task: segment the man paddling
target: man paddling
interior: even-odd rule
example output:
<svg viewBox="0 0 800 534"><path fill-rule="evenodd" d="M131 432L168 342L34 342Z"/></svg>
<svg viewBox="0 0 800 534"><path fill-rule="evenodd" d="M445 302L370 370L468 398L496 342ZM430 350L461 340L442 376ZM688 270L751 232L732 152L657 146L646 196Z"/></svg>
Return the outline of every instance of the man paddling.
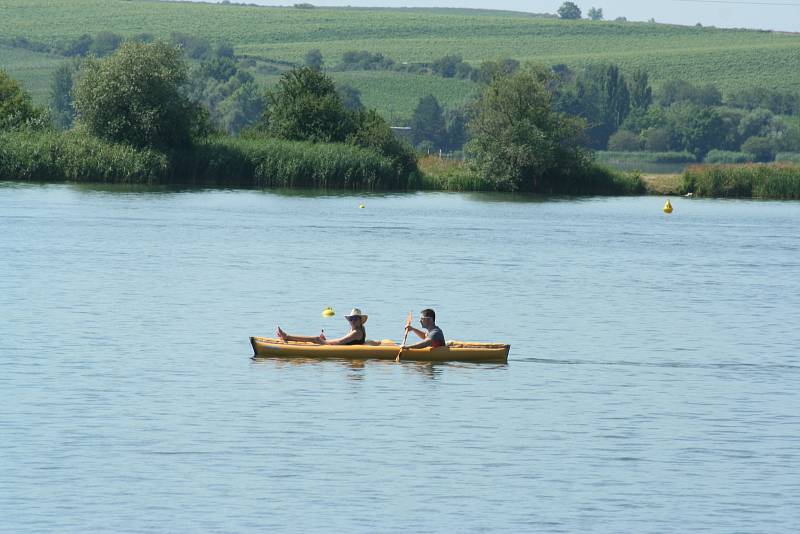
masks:
<svg viewBox="0 0 800 534"><path fill-rule="evenodd" d="M445 339L442 331L435 323L435 312L431 309L426 309L421 311L420 323L427 333L415 328L410 325L406 326L406 332L413 332L423 340L413 345L403 345L400 350L412 349L416 349L428 347L434 348L438 347L445 346Z"/></svg>

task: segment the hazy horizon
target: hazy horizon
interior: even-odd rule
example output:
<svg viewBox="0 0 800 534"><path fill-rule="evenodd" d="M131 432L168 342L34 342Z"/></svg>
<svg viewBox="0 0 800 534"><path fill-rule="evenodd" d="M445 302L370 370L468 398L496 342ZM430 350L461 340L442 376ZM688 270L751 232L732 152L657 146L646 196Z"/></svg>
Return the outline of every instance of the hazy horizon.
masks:
<svg viewBox="0 0 800 534"><path fill-rule="evenodd" d="M590 7L602 8L607 21L623 16L632 21L646 21L653 17L657 22L684 25L694 25L699 22L703 25L730 28L744 28L796 32L800 32L800 0L758 0L749 2L730 0L663 0L644 2L633 0L599 0L591 2L579 1L575 2L582 10L585 17ZM536 13L555 13L564 0L493 0L439 0L435 2L416 0L387 0L377 1L355 0L306 0L284 1L260 0L240 0L244 2L273 6L285 6L303 2L311 3L317 6L386 7L425 7L464 8L506 10ZM207 0L215 3L221 0Z"/></svg>

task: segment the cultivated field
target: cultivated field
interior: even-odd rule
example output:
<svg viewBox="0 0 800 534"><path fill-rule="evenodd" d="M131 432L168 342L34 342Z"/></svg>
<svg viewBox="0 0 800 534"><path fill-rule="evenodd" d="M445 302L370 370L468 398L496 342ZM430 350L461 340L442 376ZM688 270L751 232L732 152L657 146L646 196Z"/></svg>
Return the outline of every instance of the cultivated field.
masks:
<svg viewBox="0 0 800 534"><path fill-rule="evenodd" d="M476 66L482 61L507 57L550 65L560 63L576 66L600 62L618 62L624 69L645 68L656 86L665 79L683 78L696 83L716 83L723 91L761 85L782 90L796 90L800 85L800 35L746 30L726 30L653 24L554 20L515 12L435 9L275 8L132 0L3 0L0 4L0 37L24 36L31 40L54 43L67 41L86 33L109 31L126 36L146 32L163 38L176 31L234 44L237 53L269 59L300 62L307 51L319 47L328 66L337 65L344 51L363 50L381 53L400 62L421 63L454 53ZM448 105L458 104L471 90L469 81L375 71L366 73L340 73L335 77L361 89L364 101L387 115L408 116L418 98L432 92ZM25 83L40 102L46 94L48 76L59 60L50 56L26 52L26 58L7 48L0 48L0 66Z"/></svg>

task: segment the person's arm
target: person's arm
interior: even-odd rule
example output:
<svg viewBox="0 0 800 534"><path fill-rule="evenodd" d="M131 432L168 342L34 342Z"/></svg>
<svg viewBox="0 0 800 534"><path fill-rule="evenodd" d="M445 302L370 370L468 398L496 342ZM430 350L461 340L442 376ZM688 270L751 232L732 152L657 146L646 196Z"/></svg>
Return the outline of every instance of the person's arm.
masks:
<svg viewBox="0 0 800 534"><path fill-rule="evenodd" d="M424 339L427 337L427 334L421 330L409 325L407 328L409 329L407 330L414 332L419 338Z"/></svg>
<svg viewBox="0 0 800 534"><path fill-rule="evenodd" d="M352 330L345 336L340 338L322 341L323 344L334 345L339 345L347 343L355 339L359 334L358 330Z"/></svg>
<svg viewBox="0 0 800 534"><path fill-rule="evenodd" d="M427 347L431 345L432 341L432 340L427 338L422 341L412 345L407 345L402 348L404 349L418 349Z"/></svg>

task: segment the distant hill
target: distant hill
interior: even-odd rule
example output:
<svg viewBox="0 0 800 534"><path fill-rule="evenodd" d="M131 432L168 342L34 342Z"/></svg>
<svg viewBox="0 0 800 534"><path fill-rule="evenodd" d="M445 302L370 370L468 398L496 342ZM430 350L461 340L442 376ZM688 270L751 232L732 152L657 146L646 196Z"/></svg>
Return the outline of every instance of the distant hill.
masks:
<svg viewBox="0 0 800 534"><path fill-rule="evenodd" d="M23 36L33 41L51 43L67 42L85 33L114 32L127 37L144 32L165 38L175 31L233 44L236 53L271 60L300 62L310 49L321 49L327 67L338 64L344 51L358 50L376 51L399 62L416 63L429 62L448 54L458 54L476 67L482 61L508 57L551 65L562 63L575 67L598 62L616 62L625 69L644 68L655 85L667 79L683 79L696 83L713 83L724 91L746 87L762 86L783 90L800 90L800 34L663 25L653 23L566 21L516 12L456 9L321 8L305 9L137 0L3 0L0 4L0 40ZM378 71L339 73L334 76L362 89L364 101L391 115L407 115L418 97L431 93L447 104L456 105L470 92L471 82L430 76ZM41 103L46 98L49 75L61 60L50 55L0 47L0 66L22 81Z"/></svg>

